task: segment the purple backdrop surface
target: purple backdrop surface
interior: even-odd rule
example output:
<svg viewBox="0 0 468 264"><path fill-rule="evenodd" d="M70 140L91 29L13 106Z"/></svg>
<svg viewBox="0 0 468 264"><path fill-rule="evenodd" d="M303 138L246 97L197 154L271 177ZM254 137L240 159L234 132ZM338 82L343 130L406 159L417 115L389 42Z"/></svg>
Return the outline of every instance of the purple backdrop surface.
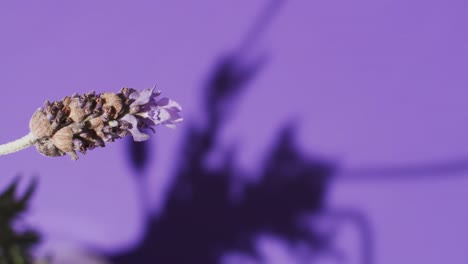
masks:
<svg viewBox="0 0 468 264"><path fill-rule="evenodd" d="M269 56L268 64L241 99L239 110L222 133L222 145L237 144L240 152L237 164L246 171L255 172L274 139L278 128L292 117L300 120L299 141L305 151L335 158L346 168L379 165L396 165L411 162L427 162L464 157L468 152L468 113L466 109L468 57L468 2L460 0L358 1L287 1L279 15L257 45L255 51ZM115 91L123 87L147 88L157 84L164 94L179 101L184 107L183 115L187 121L198 123L201 106L200 89L210 68L222 53L234 49L265 1L166 1L137 2L119 1L39 2L0 2L0 80L3 87L0 102L3 123L0 142L6 142L27 133L29 116L46 100L56 100L73 93ZM0 186L5 186L16 174L40 176L40 186L28 219L47 234L46 249L60 243L84 243L110 252L133 245L141 238L143 221L136 187L123 154L124 141L111 144L104 149L94 150L76 162L63 158L45 158L32 149L0 158L1 171ZM465 263L468 258L468 208L466 204L468 177L451 178L447 173L447 179L428 181L370 181L354 183L336 181L328 198L330 206L354 206L367 213L375 231L376 263ZM148 180L152 192L151 203L155 211L161 210L165 190L171 182L170 173L176 166L178 146L185 128L183 124L175 130L160 128L152 141L157 159L148 169L154 172ZM353 248L356 237L351 231L342 238L345 248ZM265 245L276 250L280 243Z"/></svg>

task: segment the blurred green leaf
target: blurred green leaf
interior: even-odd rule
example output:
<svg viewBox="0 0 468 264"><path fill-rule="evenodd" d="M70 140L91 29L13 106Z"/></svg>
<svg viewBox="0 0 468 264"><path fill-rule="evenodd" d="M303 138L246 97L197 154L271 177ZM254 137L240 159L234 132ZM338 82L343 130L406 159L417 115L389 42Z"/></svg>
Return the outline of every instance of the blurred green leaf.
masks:
<svg viewBox="0 0 468 264"><path fill-rule="evenodd" d="M36 231L25 228L19 229L20 228L13 228L21 223L21 217L27 209L28 205L37 185L37 181L33 180L29 185L25 192L21 196L17 194L18 190L19 178L17 178L2 192L0 192L0 264L27 264L32 263L31 251L32 247L38 243L40 239L39 235Z"/></svg>

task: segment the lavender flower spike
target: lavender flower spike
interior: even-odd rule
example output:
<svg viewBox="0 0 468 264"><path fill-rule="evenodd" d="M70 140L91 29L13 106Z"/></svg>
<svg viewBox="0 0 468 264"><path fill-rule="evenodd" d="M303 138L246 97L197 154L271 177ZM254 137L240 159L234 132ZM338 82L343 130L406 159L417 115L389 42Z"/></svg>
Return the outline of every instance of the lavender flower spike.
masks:
<svg viewBox="0 0 468 264"><path fill-rule="evenodd" d="M54 157L69 154L73 160L78 159L77 151L83 153L96 147L104 147L107 142L111 142L131 134L135 141L145 141L150 137L146 132L151 129L154 133L154 126L162 124L171 128L184 119L178 113L183 109L178 103L167 98L158 98L160 91L154 92L154 89L147 89L140 91L130 88L122 88L119 93L104 93L98 94L91 92L80 96L76 94L51 103L46 101L43 108L39 108L30 119L30 133L21 139L0 146L0 155L18 151L34 144L38 151L44 155Z"/></svg>

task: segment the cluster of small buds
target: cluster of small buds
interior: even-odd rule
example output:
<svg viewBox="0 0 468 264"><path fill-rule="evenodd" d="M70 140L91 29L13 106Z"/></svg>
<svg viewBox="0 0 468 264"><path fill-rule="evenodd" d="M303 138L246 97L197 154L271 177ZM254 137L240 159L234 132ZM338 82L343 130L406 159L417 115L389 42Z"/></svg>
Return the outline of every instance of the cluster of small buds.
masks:
<svg viewBox="0 0 468 264"><path fill-rule="evenodd" d="M143 141L148 139L149 135L145 133L148 129L154 131L153 126L162 124L171 127L182 120L179 114L181 107L178 103L167 98L158 99L160 92L153 89L146 89L141 91L130 88L122 88L119 93L104 93L98 94L91 92L80 96L76 94L51 103L46 101L43 108L39 108L30 119L30 130L35 139L34 144L39 152L47 156L62 156L68 153L74 161L78 158L77 151L85 154L87 150L105 146L105 143L120 139L131 133L135 141Z"/></svg>

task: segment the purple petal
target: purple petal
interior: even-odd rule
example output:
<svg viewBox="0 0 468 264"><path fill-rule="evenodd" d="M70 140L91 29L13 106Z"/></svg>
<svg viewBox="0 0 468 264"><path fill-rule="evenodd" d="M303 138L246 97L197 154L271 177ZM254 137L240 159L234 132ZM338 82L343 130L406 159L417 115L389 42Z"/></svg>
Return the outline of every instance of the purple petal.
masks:
<svg viewBox="0 0 468 264"><path fill-rule="evenodd" d="M146 104L151 100L153 93L154 88L149 88L151 89L145 89L142 91L134 91L134 92L130 94L129 98L135 100L130 106L131 108L135 106L138 106Z"/></svg>
<svg viewBox="0 0 468 264"><path fill-rule="evenodd" d="M180 111L182 110L182 106L175 101L168 98L163 98L157 101L157 105L164 108L170 108L175 110Z"/></svg>
<svg viewBox="0 0 468 264"><path fill-rule="evenodd" d="M141 132L138 128L138 119L134 116L130 114L127 114L120 119L127 122L132 125L130 126L132 127L127 130L132 134L134 141L135 141L139 142L147 140L149 137L150 136L146 134Z"/></svg>
<svg viewBox="0 0 468 264"><path fill-rule="evenodd" d="M172 128L176 127L174 125L174 124L182 121L183 120L178 113L178 111L170 108L158 108L153 114L152 118L151 118L155 124L155 125L162 124Z"/></svg>

